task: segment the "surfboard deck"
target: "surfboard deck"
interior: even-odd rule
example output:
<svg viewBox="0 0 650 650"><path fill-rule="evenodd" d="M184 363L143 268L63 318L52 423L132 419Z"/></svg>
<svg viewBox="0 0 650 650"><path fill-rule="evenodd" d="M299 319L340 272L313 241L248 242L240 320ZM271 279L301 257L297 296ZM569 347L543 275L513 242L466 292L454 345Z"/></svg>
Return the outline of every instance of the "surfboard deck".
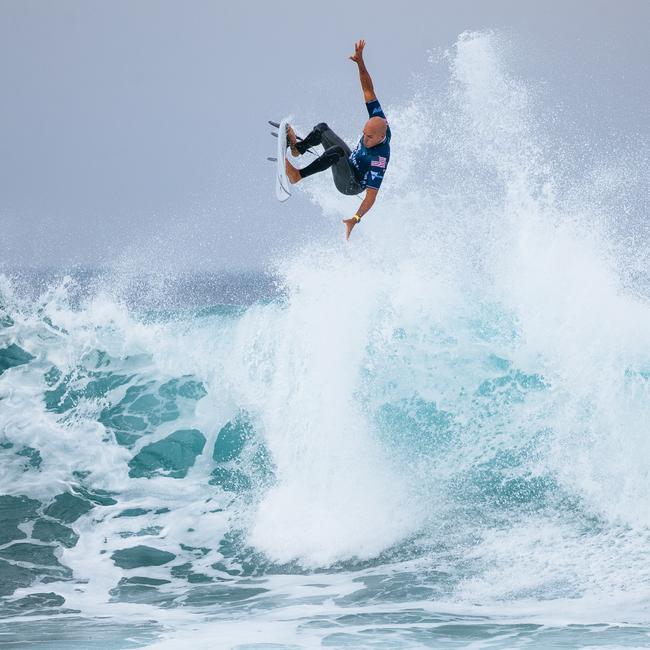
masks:
<svg viewBox="0 0 650 650"><path fill-rule="evenodd" d="M276 181L275 185L276 197L281 202L286 201L291 195L289 178L287 178L285 164L287 145L287 136L286 129L288 120L285 118L280 121L278 126L277 149L276 172Z"/></svg>

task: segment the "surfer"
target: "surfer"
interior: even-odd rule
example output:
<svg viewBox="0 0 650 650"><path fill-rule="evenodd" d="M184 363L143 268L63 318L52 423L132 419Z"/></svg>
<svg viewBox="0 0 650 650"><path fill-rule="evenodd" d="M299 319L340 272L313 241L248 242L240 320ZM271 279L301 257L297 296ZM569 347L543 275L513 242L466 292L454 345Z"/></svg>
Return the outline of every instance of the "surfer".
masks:
<svg viewBox="0 0 650 650"><path fill-rule="evenodd" d="M353 229L374 204L390 158L390 146L391 132L385 115L375 94L372 80L366 68L363 58L364 40L359 40L355 45L355 53L348 57L357 64L365 102L369 117L363 128L363 135L352 152L347 144L324 123L318 123L303 140L298 140L291 126L287 126L287 139L292 155L297 158L313 146L321 145L325 148L321 156L302 169L295 168L288 160L285 161L287 177L293 185L302 179L331 167L336 187L339 192L348 195L358 194L365 190L365 197L354 216L343 221L346 227L346 239L348 239Z"/></svg>

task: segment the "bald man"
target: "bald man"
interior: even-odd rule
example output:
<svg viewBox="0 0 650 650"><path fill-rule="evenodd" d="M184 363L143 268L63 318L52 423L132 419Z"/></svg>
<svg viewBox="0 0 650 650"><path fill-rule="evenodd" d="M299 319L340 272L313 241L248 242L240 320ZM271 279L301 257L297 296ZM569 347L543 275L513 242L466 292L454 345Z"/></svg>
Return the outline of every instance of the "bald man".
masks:
<svg viewBox="0 0 650 650"><path fill-rule="evenodd" d="M391 132L384 113L375 94L372 80L366 68L363 58L364 40L360 40L355 45L355 53L349 58L357 64L365 102L369 117L363 128L363 135L352 152L343 140L330 129L326 123L318 123L303 140L298 141L291 126L287 127L288 144L294 157L298 157L314 146L322 145L324 150L323 154L304 168L298 169L286 159L286 172L290 182L294 184L311 175L332 168L335 185L340 192L347 195L355 195L365 191L365 197L354 216L343 221L346 227L346 239L348 239L353 229L370 209L374 203L390 158L390 146Z"/></svg>

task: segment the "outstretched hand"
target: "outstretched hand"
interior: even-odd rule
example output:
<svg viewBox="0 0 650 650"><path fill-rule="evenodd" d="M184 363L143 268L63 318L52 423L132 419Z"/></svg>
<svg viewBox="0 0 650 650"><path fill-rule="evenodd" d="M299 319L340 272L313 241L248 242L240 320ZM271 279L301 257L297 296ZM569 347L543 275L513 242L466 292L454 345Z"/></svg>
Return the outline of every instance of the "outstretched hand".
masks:
<svg viewBox="0 0 650 650"><path fill-rule="evenodd" d="M363 62L363 50L366 44L365 40L361 39L355 45L355 53L348 58L356 63Z"/></svg>
<svg viewBox="0 0 650 650"><path fill-rule="evenodd" d="M346 229L346 241L349 240L350 235L353 229L358 222L354 217L351 218L343 220L344 225L345 223Z"/></svg>

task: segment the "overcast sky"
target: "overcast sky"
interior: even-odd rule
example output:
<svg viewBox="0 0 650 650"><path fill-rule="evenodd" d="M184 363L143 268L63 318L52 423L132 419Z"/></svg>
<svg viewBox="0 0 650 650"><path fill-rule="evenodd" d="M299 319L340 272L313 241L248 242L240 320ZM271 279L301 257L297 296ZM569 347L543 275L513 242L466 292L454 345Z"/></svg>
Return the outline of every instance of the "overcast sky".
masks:
<svg viewBox="0 0 650 650"><path fill-rule="evenodd" d="M383 104L396 104L412 95L417 73L432 74L429 52L451 47L461 31L490 28L503 31L512 44L514 73L534 84L546 83L549 101L562 106L565 114L597 133L626 133L648 138L650 91L650 0L525 2L501 0L408 1L246 2L189 1L0 0L0 266L104 265L121 256L189 268L236 269L263 267L272 255L308 238L320 236L333 225L299 192L284 205L275 201L271 164L264 159L275 151L265 120L293 113L305 124L326 120L348 135L361 131L364 113L356 68L347 58L357 37L367 39L366 61Z"/></svg>

